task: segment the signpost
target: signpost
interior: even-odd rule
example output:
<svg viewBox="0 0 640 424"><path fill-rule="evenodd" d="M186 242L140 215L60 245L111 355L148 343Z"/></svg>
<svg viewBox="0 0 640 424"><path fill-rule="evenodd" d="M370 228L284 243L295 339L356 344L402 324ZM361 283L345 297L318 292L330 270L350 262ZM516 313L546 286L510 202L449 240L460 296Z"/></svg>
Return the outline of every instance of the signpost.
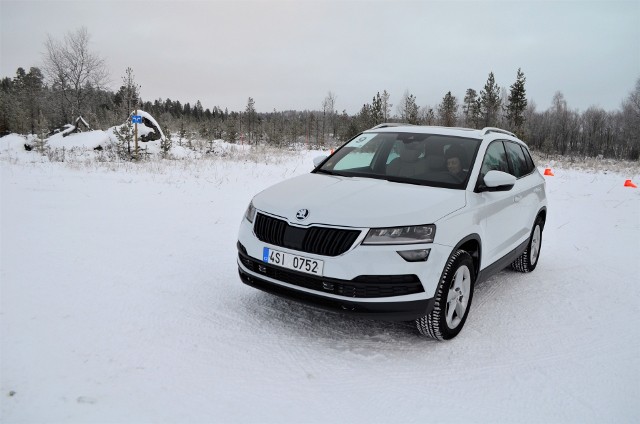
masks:
<svg viewBox="0 0 640 424"><path fill-rule="evenodd" d="M142 117L141 115L137 115L137 108L131 118L133 123L135 124L135 155L136 161L138 158L138 142L137 138L138 132L138 126L137 128L138 123L142 124Z"/></svg>

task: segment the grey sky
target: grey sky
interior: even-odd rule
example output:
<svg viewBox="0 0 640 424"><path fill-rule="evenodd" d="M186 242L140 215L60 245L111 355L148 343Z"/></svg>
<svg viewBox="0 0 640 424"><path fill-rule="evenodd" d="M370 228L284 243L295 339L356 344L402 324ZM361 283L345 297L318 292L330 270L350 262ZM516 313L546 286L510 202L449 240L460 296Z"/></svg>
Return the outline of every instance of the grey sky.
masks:
<svg viewBox="0 0 640 424"><path fill-rule="evenodd" d="M41 66L46 34L61 40L65 33L84 25L91 35L91 49L105 58L111 74L111 87L116 90L127 66L132 67L144 101L160 98L195 103L199 99L205 108L219 107L243 111L250 96L255 99L257 111L319 109L329 90L337 96L336 109L354 113L385 88L390 94L394 109L405 90L415 95L419 106L436 105L449 90L461 101L467 88L482 89L491 70L500 86L507 88L514 82L518 66L525 72L527 96L542 110L550 106L555 91L562 91L571 108L583 110L592 105L615 111L640 77L640 1L332 1L327 0L197 1L14 1L0 0L1 53L0 76L14 76L17 67Z"/></svg>

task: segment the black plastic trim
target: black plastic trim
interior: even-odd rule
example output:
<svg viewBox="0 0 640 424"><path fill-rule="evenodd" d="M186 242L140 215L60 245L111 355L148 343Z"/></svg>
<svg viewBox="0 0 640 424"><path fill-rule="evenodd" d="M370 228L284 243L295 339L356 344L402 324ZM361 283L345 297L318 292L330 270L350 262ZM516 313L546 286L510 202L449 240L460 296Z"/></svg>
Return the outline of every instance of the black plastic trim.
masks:
<svg viewBox="0 0 640 424"><path fill-rule="evenodd" d="M528 237L524 242L501 258L497 261L480 271L476 280L476 284L481 282L487 279L494 274L502 270L507 267L519 257L527 248L529 241Z"/></svg>
<svg viewBox="0 0 640 424"><path fill-rule="evenodd" d="M243 283L265 292L302 303L322 310L339 313L343 313L363 318L390 321L411 321L426 315L433 309L434 298L414 301L386 302L360 302L353 300L340 300L297 290L282 286L246 273L239 267L239 275Z"/></svg>
<svg viewBox="0 0 640 424"><path fill-rule="evenodd" d="M397 275L360 275L351 280L345 280L326 277L321 277L299 272L260 261L238 250L238 258L245 268L257 274L262 274L266 277L303 288L314 290L320 293L328 293L343 296L347 298L374 298L401 296L425 292L420 280L415 274Z"/></svg>
<svg viewBox="0 0 640 424"><path fill-rule="evenodd" d="M478 244L478 249L476 254L469 253L472 257L476 268L475 270L475 274L478 275L482 257L482 241L480 235L476 233L473 233L460 240L457 244L452 251L451 255L453 255L461 246L470 241L476 241Z"/></svg>

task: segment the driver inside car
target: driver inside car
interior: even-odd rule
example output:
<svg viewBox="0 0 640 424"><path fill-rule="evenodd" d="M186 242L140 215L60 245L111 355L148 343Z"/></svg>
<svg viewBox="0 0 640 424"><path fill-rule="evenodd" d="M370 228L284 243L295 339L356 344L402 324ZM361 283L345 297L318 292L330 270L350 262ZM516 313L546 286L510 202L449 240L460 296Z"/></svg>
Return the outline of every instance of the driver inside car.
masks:
<svg viewBox="0 0 640 424"><path fill-rule="evenodd" d="M452 145L446 150L445 154L447 169L449 173L459 181L464 181L466 177L466 172L463 168L463 162L464 152L460 146Z"/></svg>

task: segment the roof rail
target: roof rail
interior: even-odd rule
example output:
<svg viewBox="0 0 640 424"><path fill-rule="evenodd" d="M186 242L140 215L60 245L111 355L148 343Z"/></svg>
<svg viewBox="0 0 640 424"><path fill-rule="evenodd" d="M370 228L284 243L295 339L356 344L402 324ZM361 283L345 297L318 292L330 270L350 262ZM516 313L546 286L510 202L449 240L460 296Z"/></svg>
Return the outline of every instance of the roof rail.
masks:
<svg viewBox="0 0 640 424"><path fill-rule="evenodd" d="M367 130L372 130L390 127L406 126L410 126L413 124L403 123L381 123Z"/></svg>
<svg viewBox="0 0 640 424"><path fill-rule="evenodd" d="M512 136L512 137L517 138L517 137L514 133L510 132L509 131L494 127L486 127L481 130L481 136L483 136L489 133L500 133Z"/></svg>

